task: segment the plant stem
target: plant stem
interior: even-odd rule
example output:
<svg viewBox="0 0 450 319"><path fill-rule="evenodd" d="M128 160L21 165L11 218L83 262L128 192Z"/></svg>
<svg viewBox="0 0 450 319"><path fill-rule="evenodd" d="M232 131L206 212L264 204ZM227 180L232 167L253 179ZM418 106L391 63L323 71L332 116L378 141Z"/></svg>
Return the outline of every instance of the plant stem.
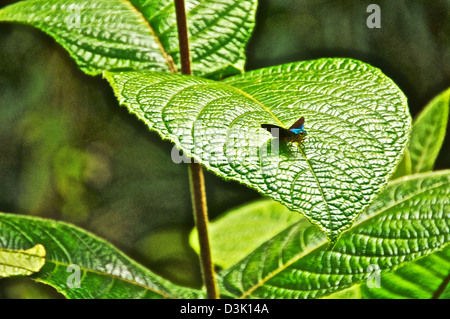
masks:
<svg viewBox="0 0 450 319"><path fill-rule="evenodd" d="M209 299L217 299L218 295L213 264L212 261L208 232L208 218L206 200L206 196L202 166L197 163L189 163L189 172L190 188L193 205L194 219L197 227L200 250L200 260L203 279ZM183 74L191 75L187 27L184 0L174 0L175 4L177 21L178 34L180 51L181 69Z"/></svg>
<svg viewBox="0 0 450 319"><path fill-rule="evenodd" d="M197 229L200 249L200 259L203 278L207 293L207 297L210 299L218 299L218 294L215 279L215 275L211 255L208 232L208 226L207 228L208 221L203 171L201 165L197 163L189 163L189 172L191 191L191 195L193 203L194 217Z"/></svg>
<svg viewBox="0 0 450 319"><path fill-rule="evenodd" d="M450 281L450 274L447 275L447 276L435 292L432 297L432 299L439 299L439 298L443 293L445 289L448 285Z"/></svg>
<svg viewBox="0 0 450 319"><path fill-rule="evenodd" d="M190 58L188 37L187 28L186 16L185 9L184 0L174 0L175 4L177 24L179 44L181 64L181 70L183 74L191 75Z"/></svg>

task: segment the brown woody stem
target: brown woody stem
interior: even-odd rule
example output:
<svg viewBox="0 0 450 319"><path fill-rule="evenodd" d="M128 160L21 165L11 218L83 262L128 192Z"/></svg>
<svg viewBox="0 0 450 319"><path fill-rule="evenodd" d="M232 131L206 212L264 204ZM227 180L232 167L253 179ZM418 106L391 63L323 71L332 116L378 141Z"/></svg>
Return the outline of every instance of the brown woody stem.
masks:
<svg viewBox="0 0 450 319"><path fill-rule="evenodd" d="M200 260L203 279L209 299L218 299L217 286L215 280L215 276L214 267L212 261L208 232L208 219L205 187L202 166L197 163L189 163L189 172L190 188L193 205L194 217L197 229L200 249ZM174 0L175 4L177 21L178 34L180 51L181 69L183 74L191 75L187 27L184 0Z"/></svg>

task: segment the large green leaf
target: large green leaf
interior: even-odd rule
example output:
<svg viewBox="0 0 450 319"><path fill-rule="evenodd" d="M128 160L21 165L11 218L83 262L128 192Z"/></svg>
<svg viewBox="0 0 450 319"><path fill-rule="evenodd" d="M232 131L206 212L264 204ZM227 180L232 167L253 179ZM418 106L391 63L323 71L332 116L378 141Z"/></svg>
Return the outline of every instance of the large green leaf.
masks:
<svg viewBox="0 0 450 319"><path fill-rule="evenodd" d="M34 280L51 285L68 298L198 298L203 296L200 291L179 287L156 275L144 267L133 261L110 244L90 233L66 223L32 217L0 213L0 249L17 250L25 250L39 243L44 245L47 251L45 264L39 272L31 276Z"/></svg>
<svg viewBox="0 0 450 319"><path fill-rule="evenodd" d="M445 137L449 114L450 94L450 88L436 96L433 100L429 102L413 122L409 147L405 152L404 156L398 168L393 177L396 178L405 175L429 171L433 169L435 161L441 149Z"/></svg>
<svg viewBox="0 0 450 319"><path fill-rule="evenodd" d="M414 175L408 178L398 179L390 184L358 220L357 225L343 234L331 251L325 249L325 238L312 226L307 226L302 222L293 225L264 243L246 258L219 274L222 292L224 296L236 298L319 298L373 278L373 270L379 270L381 275L448 246L450 239L450 170Z"/></svg>
<svg viewBox="0 0 450 319"><path fill-rule="evenodd" d="M106 70L126 68L173 72L179 69L180 64L176 18L173 0L46 0L27 0L8 6L0 11L0 21L6 21L22 23L36 27L49 34L67 50L84 72L94 75ZM253 29L257 0L246 0L242 1L224 0L219 2L211 0L186 0L186 6L193 71L196 76L219 77L226 74L242 72L245 61L245 46Z"/></svg>
<svg viewBox="0 0 450 319"><path fill-rule="evenodd" d="M410 129L410 119L405 96L394 83L377 69L361 62L349 59L322 59L272 67L250 72L218 82L181 75L153 72L106 72L106 77L111 84L120 102L164 138L172 141L189 156L193 157L212 171L225 178L237 180L286 205L289 209L301 212L325 231L332 243L338 238L341 232L350 227L355 219L385 185L404 150ZM303 146L281 144L277 153L276 144L271 142L271 134L261 128L262 122L288 127L301 116L305 116L308 136Z"/></svg>

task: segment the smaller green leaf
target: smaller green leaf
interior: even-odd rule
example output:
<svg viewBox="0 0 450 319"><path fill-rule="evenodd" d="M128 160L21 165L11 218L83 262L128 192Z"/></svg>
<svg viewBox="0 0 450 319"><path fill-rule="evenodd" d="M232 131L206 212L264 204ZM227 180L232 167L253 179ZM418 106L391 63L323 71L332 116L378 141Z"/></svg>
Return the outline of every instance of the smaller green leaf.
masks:
<svg viewBox="0 0 450 319"><path fill-rule="evenodd" d="M326 250L325 240L316 227L295 223L262 244L245 258L219 274L219 282L221 286L221 292L224 297L245 298L320 298L341 291L343 295L358 295L358 290L349 289L371 279L373 270L378 269L381 276L407 264L445 248L450 242L449 214L450 170L420 174L390 182L388 186L364 213L358 219L355 227L343 233L332 250Z"/></svg>
<svg viewBox="0 0 450 319"><path fill-rule="evenodd" d="M0 10L0 21L21 23L33 26L45 32L51 36L66 49L85 73L95 75L107 69L122 68L159 70L168 72L170 68L168 60L165 56L156 36L148 23L129 1L113 0L99 0L95 1L79 0L60 0L56 1L34 0L30 1L21 1L6 7Z"/></svg>
<svg viewBox="0 0 450 319"><path fill-rule="evenodd" d="M371 288L364 283L361 286L362 298L380 299L385 298L397 298L406 299L404 298L419 299L442 298L445 290L449 285L448 278L450 275L450 246L446 246L443 250L434 253L413 263L409 263L403 267L399 268L395 272L386 274L380 278L380 288L373 287Z"/></svg>
<svg viewBox="0 0 450 319"><path fill-rule="evenodd" d="M393 177L396 178L406 175L429 171L433 169L435 161L442 146L446 132L449 113L450 93L450 88L436 96L433 100L429 102L418 116L413 122L410 143L407 150Z"/></svg>
<svg viewBox="0 0 450 319"><path fill-rule="evenodd" d="M0 213L1 230L0 235L0 255L2 251L13 252L38 242L44 243L46 252L45 264L38 267L32 268L33 272L40 270L30 277L34 280L47 284L53 287L67 298L78 299L96 299L100 298L115 299L202 298L201 291L178 286L157 275L128 257L109 243L88 232L67 223L33 217ZM13 258L8 254L7 262ZM29 250L21 250L22 254L27 251L29 255ZM31 250L32 254L36 256L36 251ZM4 263L0 261L0 266Z"/></svg>
<svg viewBox="0 0 450 319"><path fill-rule="evenodd" d="M0 248L0 277L23 276L27 276L39 271L43 267L45 263L45 259L46 253L44 246L40 244L38 244L33 247L26 250L14 249L10 249Z"/></svg>
<svg viewBox="0 0 450 319"><path fill-rule="evenodd" d="M414 262L410 262L394 271L383 275L379 279L379 286L369 287L366 282L351 287L347 289L341 290L325 297L327 299L425 299L449 299L450 287L449 279L450 277L450 246L447 245L445 248L418 260Z"/></svg>
<svg viewBox="0 0 450 319"><path fill-rule="evenodd" d="M288 227L289 226L302 220L307 221L302 216L291 211L281 204L272 200L266 199L262 199L229 211L216 220L210 223L210 236L213 261L216 265L227 268L234 264L248 255L260 245ZM191 233L190 238L190 244L198 254L199 253L198 234L195 228Z"/></svg>
<svg viewBox="0 0 450 319"><path fill-rule="evenodd" d="M20 23L35 27L47 33L63 46L74 59L82 71L95 76L105 70L124 69L176 72L180 67L180 57L174 0L144 0L28 0L15 3L0 10L0 21ZM193 71L195 75L216 78L232 74L237 74L243 71L246 57L245 48L254 26L257 0L238 1L230 0L186 0L186 14Z"/></svg>
<svg viewBox="0 0 450 319"><path fill-rule="evenodd" d="M400 162L391 178L391 180L393 180L400 177L413 174L412 173L411 166L411 157L409 149L406 149L403 155L401 162Z"/></svg>

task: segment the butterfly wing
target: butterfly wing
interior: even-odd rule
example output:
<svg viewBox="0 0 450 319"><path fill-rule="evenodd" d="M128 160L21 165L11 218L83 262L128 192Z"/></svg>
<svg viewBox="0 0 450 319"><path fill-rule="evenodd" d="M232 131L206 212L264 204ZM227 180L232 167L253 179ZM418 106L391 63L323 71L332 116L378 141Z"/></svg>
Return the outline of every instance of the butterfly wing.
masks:
<svg viewBox="0 0 450 319"><path fill-rule="evenodd" d="M305 120L304 117L299 117L301 118L297 120L289 129L289 130L296 129L298 130L303 129L304 124Z"/></svg>
<svg viewBox="0 0 450 319"><path fill-rule="evenodd" d="M276 125L268 124L261 124L261 127L265 129L271 133L273 137L278 137L282 134L281 131L285 130L285 129Z"/></svg>
<svg viewBox="0 0 450 319"><path fill-rule="evenodd" d="M271 133L273 137L285 139L287 138L290 139L294 138L294 137L296 134L286 129L276 125L270 124L261 124L261 127L265 129Z"/></svg>
<svg viewBox="0 0 450 319"><path fill-rule="evenodd" d="M273 129L285 129L283 128L282 128L276 125L270 124L261 124L261 127L265 129L270 132Z"/></svg>

